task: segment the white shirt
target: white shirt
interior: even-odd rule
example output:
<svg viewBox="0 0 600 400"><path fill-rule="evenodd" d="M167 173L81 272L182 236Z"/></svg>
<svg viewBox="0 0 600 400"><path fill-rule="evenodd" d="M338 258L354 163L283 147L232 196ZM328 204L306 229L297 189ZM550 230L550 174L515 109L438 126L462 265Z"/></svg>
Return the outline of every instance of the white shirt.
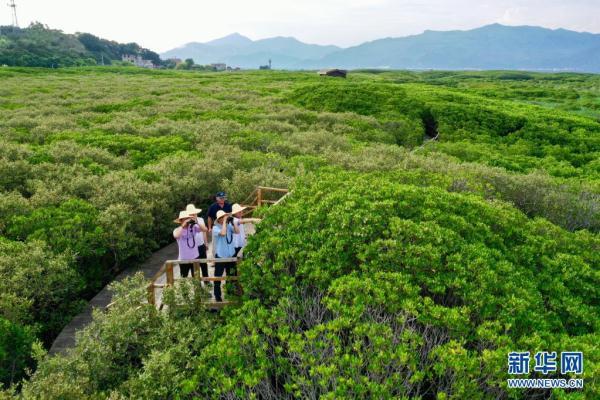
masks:
<svg viewBox="0 0 600 400"><path fill-rule="evenodd" d="M239 247L245 247L246 243L246 237L245 233L244 224L240 224L240 219L236 218L234 218L234 223L238 228L240 233L238 234L234 234L233 239L234 247L238 248Z"/></svg>
<svg viewBox="0 0 600 400"><path fill-rule="evenodd" d="M200 231L195 234L195 241L197 246L201 246L201 245L205 244L204 237L204 232ZM206 227L203 218L198 217L198 222L199 226L204 227Z"/></svg>

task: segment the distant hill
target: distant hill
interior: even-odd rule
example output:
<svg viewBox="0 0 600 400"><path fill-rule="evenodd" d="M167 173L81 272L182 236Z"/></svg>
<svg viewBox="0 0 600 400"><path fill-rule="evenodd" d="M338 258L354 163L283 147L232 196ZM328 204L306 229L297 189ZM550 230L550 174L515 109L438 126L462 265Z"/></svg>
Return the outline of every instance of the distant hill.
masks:
<svg viewBox="0 0 600 400"><path fill-rule="evenodd" d="M600 72L600 35L596 34L574 32L562 29L555 30L526 26L512 27L495 24L467 31L426 31L419 35L400 38L381 39L337 52L322 59L306 63L305 67L338 66L348 68L383 67L397 69L401 68L418 69L516 69L539 70L566 70Z"/></svg>
<svg viewBox="0 0 600 400"><path fill-rule="evenodd" d="M139 55L144 59L151 60L156 66L162 63L159 55L134 43L123 44L99 38L89 33L66 34L59 30L51 29L39 22L26 28L0 27L0 65L17 66L48 67L58 67L79 66L103 64L109 65L116 61L121 61L123 55Z"/></svg>
<svg viewBox="0 0 600 400"><path fill-rule="evenodd" d="M308 45L293 38L275 38L253 41L237 33L208 43L190 43L182 47L163 53L163 57L193 58L197 63L223 62L244 68L256 68L271 58L275 69L316 69L326 67L361 68L422 69L513 69L536 70L563 70L587 72L600 72L600 34L582 33L560 29L554 30L538 27L493 25L465 31L426 31L422 34L399 38L386 38L343 49L333 46Z"/></svg>
<svg viewBox="0 0 600 400"><path fill-rule="evenodd" d="M291 37L276 37L254 41L237 33L205 43L193 42L161 54L162 58L179 58L183 59L192 58L198 64L206 64L218 62L223 62L233 66L238 66L242 68L256 68L267 63L269 59L273 59L277 68L286 69L302 68L303 63L307 60L319 59L342 49L336 46L326 46L307 44Z"/></svg>

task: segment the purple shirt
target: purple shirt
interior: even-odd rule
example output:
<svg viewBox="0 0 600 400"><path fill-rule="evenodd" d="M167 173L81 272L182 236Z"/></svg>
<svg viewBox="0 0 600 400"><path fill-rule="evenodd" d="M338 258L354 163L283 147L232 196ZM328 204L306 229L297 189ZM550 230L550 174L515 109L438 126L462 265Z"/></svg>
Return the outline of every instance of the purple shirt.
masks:
<svg viewBox="0 0 600 400"><path fill-rule="evenodd" d="M189 228L182 228L182 232L180 237L177 240L178 247L179 251L178 260L190 260L198 258L199 254L198 249L198 244L195 239L194 235L200 231L199 225L194 225L191 233ZM175 229L174 232L175 235Z"/></svg>

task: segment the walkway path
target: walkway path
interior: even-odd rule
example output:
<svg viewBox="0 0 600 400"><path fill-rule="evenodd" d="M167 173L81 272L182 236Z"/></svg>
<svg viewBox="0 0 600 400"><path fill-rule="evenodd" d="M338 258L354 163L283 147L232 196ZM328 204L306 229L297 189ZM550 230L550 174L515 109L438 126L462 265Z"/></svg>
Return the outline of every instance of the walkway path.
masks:
<svg viewBox="0 0 600 400"><path fill-rule="evenodd" d="M53 343L49 351L50 354L64 353L70 348L75 346L76 332L81 330L87 326L92 320L93 308L105 309L112 301L112 294L106 286L89 302L85 309L70 322L61 332ZM145 277L149 280L153 278L167 260L177 260L178 252L176 243L172 243L156 252L139 267L126 269L114 279L120 281L141 271ZM243 204L249 204L252 209L266 205L274 205L278 204L286 198L289 193L287 189L273 188L258 186L250 196L250 202L247 201ZM278 201L266 200L264 194L275 193L281 194ZM248 236L254 233L254 225L249 223L246 227L246 233ZM173 270L176 279L180 277L179 268L177 267ZM212 243L210 243L207 252L210 258L213 255L212 250ZM209 275L214 277L214 270L209 264ZM157 295L159 301L162 294L162 289ZM163 275L159 283L166 283ZM226 296L226 290L224 296Z"/></svg>
<svg viewBox="0 0 600 400"><path fill-rule="evenodd" d="M91 300L82 312L71 320L70 324L66 325L53 343L49 351L50 354L63 353L68 349L75 346L75 333L89 324L92 320L92 312L93 308L99 308L104 309L112 300L112 295L107 285ZM118 275L114 280L120 281L141 271L147 279L150 279L160 268L167 259L177 259L178 252L176 243L173 243L155 252L141 266L127 269Z"/></svg>
<svg viewBox="0 0 600 400"><path fill-rule="evenodd" d="M53 343L48 354L64 353L70 348L75 347L76 336L76 332L81 330L91 323L94 308L105 309L112 301L112 294L107 285L91 300L82 312L72 319L69 324L65 326ZM163 265L166 260L175 260L178 256L178 250L175 242L155 252L141 266L127 269L118 275L114 280L120 281L141 271L146 279L151 279ZM246 224L246 235L249 236L253 234L255 229L253 224ZM174 269L175 280L180 278L179 268L177 265ZM162 290L157 290L157 304L159 304L162 296ZM209 276L214 276L214 267L209 264ZM210 241L208 250L209 258L212 253L212 241ZM156 283L167 283L164 273L161 279ZM214 297L210 300L214 301Z"/></svg>

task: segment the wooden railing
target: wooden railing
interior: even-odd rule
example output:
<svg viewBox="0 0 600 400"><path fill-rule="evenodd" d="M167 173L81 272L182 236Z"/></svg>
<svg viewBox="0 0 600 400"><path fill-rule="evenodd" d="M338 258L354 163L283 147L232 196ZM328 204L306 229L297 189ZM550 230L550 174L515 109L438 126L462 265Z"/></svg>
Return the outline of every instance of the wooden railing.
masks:
<svg viewBox="0 0 600 400"><path fill-rule="evenodd" d="M227 281L236 281L240 278L237 276L210 277L202 277L200 269L200 264L207 263L216 263L233 262L237 263L241 258L233 257L231 258L208 258L188 260L169 260L165 262L153 277L150 284L147 287L147 298L149 304L156 305L156 295L155 290L161 288L173 286L175 281L174 272L174 266L184 264L193 264L194 278L204 282ZM210 305L214 307L221 307L232 302L222 301L224 302L211 302ZM166 284L157 283L157 282L163 274L166 274ZM240 293L241 295L241 286L239 286Z"/></svg>
<svg viewBox="0 0 600 400"><path fill-rule="evenodd" d="M189 260L170 260L166 261L152 278L150 283L147 287L147 293L148 303L156 306L156 289L173 286L175 281L174 272L174 266L184 264L193 264L194 278L204 282L239 281L239 276L209 277L202 277L200 270L200 264L231 262L239 262L242 258L234 257L232 258L209 258ZM250 195L243 204L248 208L244 214L252 213L256 209L265 205L276 205L282 202L290 193L288 189L258 186ZM232 303L229 301L206 303L214 308L219 308ZM163 274L166 274L166 284L157 283ZM242 287L238 283L238 294L242 294ZM273 193L280 195L277 200L273 200Z"/></svg>
<svg viewBox="0 0 600 400"><path fill-rule="evenodd" d="M287 189L268 187L263 186L259 186L255 188L255 189L242 204L247 209L244 215L252 213L256 209L264 205L275 205L281 202L289 194L289 190ZM276 200L272 199L273 196L268 195L272 193L278 194L280 197Z"/></svg>

